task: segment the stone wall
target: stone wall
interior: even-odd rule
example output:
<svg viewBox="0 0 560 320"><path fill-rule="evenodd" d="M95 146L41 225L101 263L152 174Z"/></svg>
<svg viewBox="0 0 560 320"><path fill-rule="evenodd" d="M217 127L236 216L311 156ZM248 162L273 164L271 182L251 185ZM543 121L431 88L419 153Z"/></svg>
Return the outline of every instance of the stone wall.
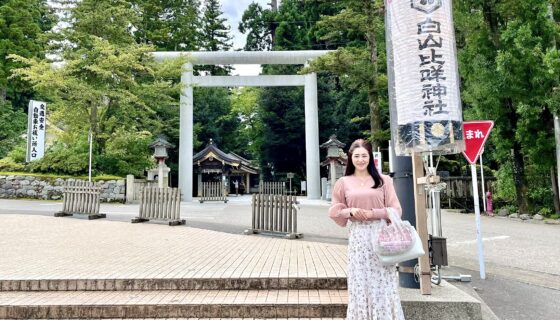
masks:
<svg viewBox="0 0 560 320"><path fill-rule="evenodd" d="M67 180L72 181L76 179L63 179L59 178L55 179L30 176L4 176L0 175L0 198L25 198L40 199L57 200L62 199L63 183ZM126 185L124 178L119 180L97 181L101 188L101 193L100 197L102 202L125 202Z"/></svg>

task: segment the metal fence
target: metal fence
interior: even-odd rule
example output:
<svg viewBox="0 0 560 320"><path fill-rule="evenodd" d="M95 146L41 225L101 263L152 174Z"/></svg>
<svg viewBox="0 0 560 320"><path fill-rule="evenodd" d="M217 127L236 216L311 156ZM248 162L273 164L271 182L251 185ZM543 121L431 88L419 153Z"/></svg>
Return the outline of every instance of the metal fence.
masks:
<svg viewBox="0 0 560 320"><path fill-rule="evenodd" d="M55 217L71 216L74 214L81 214L88 215L88 219L106 218L106 214L100 214L100 187L93 182L78 180L70 181L65 182L63 190L63 198L64 198L62 211L54 214Z"/></svg>
<svg viewBox="0 0 560 320"><path fill-rule="evenodd" d="M286 186L286 182L270 182L260 181L259 188L259 193L262 194L272 194L283 195L287 194Z"/></svg>
<svg viewBox="0 0 560 320"><path fill-rule="evenodd" d="M267 233L283 235L290 239L297 238L302 238L303 234L297 232L297 215L299 208L296 196L288 195L260 194L254 194L252 197L252 228L245 231L246 234L263 233Z"/></svg>
<svg viewBox="0 0 560 320"><path fill-rule="evenodd" d="M158 220L167 221L171 225L180 225L185 224L185 220L180 218L180 209L181 193L179 188L166 188L144 187L142 193L141 202L139 212L139 216L131 220L132 223L139 223L151 220Z"/></svg>
<svg viewBox="0 0 560 320"><path fill-rule="evenodd" d="M199 201L202 203L206 201L222 201L227 204L227 196L225 188L222 182L202 182L202 195Z"/></svg>

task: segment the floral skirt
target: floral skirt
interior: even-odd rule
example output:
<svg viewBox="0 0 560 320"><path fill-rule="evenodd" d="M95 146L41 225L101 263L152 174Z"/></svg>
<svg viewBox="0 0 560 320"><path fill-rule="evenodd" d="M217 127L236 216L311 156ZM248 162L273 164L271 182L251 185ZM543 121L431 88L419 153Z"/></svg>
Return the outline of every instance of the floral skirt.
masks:
<svg viewBox="0 0 560 320"><path fill-rule="evenodd" d="M398 279L395 266L383 266L374 251L372 239L377 236L380 224L378 220L369 222L353 222L350 226L350 231L348 251L348 301L347 320L404 320L398 288Z"/></svg>

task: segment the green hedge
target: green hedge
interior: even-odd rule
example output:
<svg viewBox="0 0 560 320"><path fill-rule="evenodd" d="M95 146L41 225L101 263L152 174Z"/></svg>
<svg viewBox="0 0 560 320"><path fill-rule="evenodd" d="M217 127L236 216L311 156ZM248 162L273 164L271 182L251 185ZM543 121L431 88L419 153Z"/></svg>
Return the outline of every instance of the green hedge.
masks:
<svg viewBox="0 0 560 320"><path fill-rule="evenodd" d="M50 174L40 173L18 172L4 172L0 171L0 175L7 176L11 175L16 176L31 176L36 177L43 178L47 180L55 180L59 178L62 179L68 179L72 178L77 179L88 180L88 176L76 176L64 175ZM100 176L92 177L92 181L99 181L103 180L104 181L113 180L126 179L123 177L111 175L102 175Z"/></svg>

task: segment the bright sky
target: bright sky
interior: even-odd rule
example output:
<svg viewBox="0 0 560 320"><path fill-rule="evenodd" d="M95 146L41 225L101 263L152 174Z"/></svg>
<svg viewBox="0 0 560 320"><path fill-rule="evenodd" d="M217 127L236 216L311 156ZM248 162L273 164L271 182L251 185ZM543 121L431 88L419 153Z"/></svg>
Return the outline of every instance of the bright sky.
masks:
<svg viewBox="0 0 560 320"><path fill-rule="evenodd" d="M235 50L242 49L245 44L245 35L240 33L238 30L238 25L241 20L243 13L252 2L257 2L264 8L269 8L270 0L220 0L221 8L224 13L225 19L226 17L231 28L231 32L234 38L233 40L234 44L233 49ZM259 65L234 65L233 75L257 75L260 73L261 69ZM277 1L279 6L281 1Z"/></svg>

